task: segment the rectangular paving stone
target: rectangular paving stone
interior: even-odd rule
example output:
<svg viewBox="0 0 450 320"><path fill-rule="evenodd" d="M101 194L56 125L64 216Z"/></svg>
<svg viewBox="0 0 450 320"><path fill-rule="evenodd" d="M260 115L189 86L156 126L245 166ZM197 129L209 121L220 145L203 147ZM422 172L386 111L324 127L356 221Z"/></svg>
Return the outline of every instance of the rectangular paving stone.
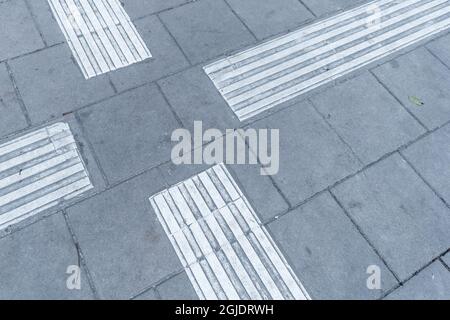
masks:
<svg viewBox="0 0 450 320"><path fill-rule="evenodd" d="M68 44L86 79L151 58L151 54L129 17L118 0L99 0L95 1L83 0L48 0L54 15L67 40Z"/></svg>
<svg viewBox="0 0 450 320"><path fill-rule="evenodd" d="M442 265L440 261L435 261L435 262L420 272L420 273L409 280L401 287L397 289L392 293L388 295L387 299L396 300L450 300L450 272Z"/></svg>
<svg viewBox="0 0 450 320"><path fill-rule="evenodd" d="M197 64L239 48L250 44L255 41L251 34L234 14L223 0L199 0L159 14L162 20L183 50L192 64Z"/></svg>
<svg viewBox="0 0 450 320"><path fill-rule="evenodd" d="M450 162L450 126L447 125L415 143L402 152L406 158L421 175L448 204L450 204L450 169L448 165Z"/></svg>
<svg viewBox="0 0 450 320"><path fill-rule="evenodd" d="M427 44L427 48L440 59L449 67L450 67L450 34L448 34L435 40Z"/></svg>
<svg viewBox="0 0 450 320"><path fill-rule="evenodd" d="M60 203L73 198L93 188L88 172L84 164L69 126L65 123L56 123L6 142L0 145L0 230L26 219Z"/></svg>
<svg viewBox="0 0 450 320"><path fill-rule="evenodd" d="M26 1L39 30L48 47L65 41L65 38L50 8L48 0L24 0Z"/></svg>
<svg viewBox="0 0 450 320"><path fill-rule="evenodd" d="M400 57L375 69L374 73L405 106L423 123L430 129L435 128L450 120L450 112L448 112L448 102L450 98L450 94L448 90L448 84L450 81L450 76L449 69L438 60L431 55L426 49L420 48L410 53Z"/></svg>
<svg viewBox="0 0 450 320"><path fill-rule="evenodd" d="M0 2L0 19L2 27L0 29L0 61L34 51L43 48L44 44L35 26L31 15L28 10L24 0L15 0L11 1L4 1Z"/></svg>
<svg viewBox="0 0 450 320"><path fill-rule="evenodd" d="M219 164L201 173L150 197L151 204L174 247L200 299L298 299L303 300L309 297L259 220L246 198L223 164Z"/></svg>
<svg viewBox="0 0 450 320"><path fill-rule="evenodd" d="M258 0L248 0L244 1L238 0L229 0L227 1L234 10L255 35L259 39L263 39L273 35L281 33L298 26L303 22L314 17L298 0L266 0L262 1Z"/></svg>
<svg viewBox="0 0 450 320"><path fill-rule="evenodd" d="M77 67L71 58L70 50L63 44L61 44L41 51L9 62L15 78L20 92L33 123L40 123L53 118L58 118L65 114L87 105L105 98L114 94L114 90L111 86L107 77L102 76L86 81Z"/></svg>
<svg viewBox="0 0 450 320"><path fill-rule="evenodd" d="M79 260L77 251L62 214L58 213L36 223L27 228L0 239L0 300L21 299L47 299L51 300L82 299L94 299L88 281L83 268L80 275L80 282L81 290L69 290L66 283L72 274L66 273L69 266L78 266Z"/></svg>
<svg viewBox="0 0 450 320"><path fill-rule="evenodd" d="M97 156L101 166L110 182L116 183L161 163L170 160L172 143L171 138L172 132L179 127L167 104L156 86L148 85L124 93L80 111L80 120Z"/></svg>
<svg viewBox="0 0 450 320"><path fill-rule="evenodd" d="M362 165L349 149L329 127L321 117L308 102L302 102L251 125L255 128L279 129L280 144L279 149L279 172L273 178L281 191L293 205L300 203L313 195L360 169Z"/></svg>
<svg viewBox="0 0 450 320"><path fill-rule="evenodd" d="M198 297L188 277L185 272L184 272L164 282L157 287L157 290L162 300L198 300Z"/></svg>
<svg viewBox="0 0 450 320"><path fill-rule="evenodd" d="M191 0L154 0L150 1L146 0L121 0L122 5L126 11L133 20L137 18L145 16L164 10L179 6L190 1Z"/></svg>
<svg viewBox="0 0 450 320"><path fill-rule="evenodd" d="M371 3L379 8L379 22L374 26L367 22L372 18L367 4L313 24L239 53L224 58L204 67L205 71L239 119L243 121L301 95L390 55L437 33L450 28L450 2L442 0L424 2L420 0L400 1L394 0L381 0Z"/></svg>
<svg viewBox="0 0 450 320"><path fill-rule="evenodd" d="M328 193L324 193L277 220L269 224L269 230L299 277L302 281L313 299L376 299L395 285L396 281L394 277L337 204ZM368 266L377 265L381 271L381 290L369 290L366 285L369 275L366 273Z"/></svg>
<svg viewBox="0 0 450 320"><path fill-rule="evenodd" d="M368 164L378 159L387 153L392 151L423 134L425 130L397 101L394 97L379 84L373 76L368 73L364 74L327 90L315 96L311 99L314 105L327 121L350 146L357 156L364 164Z"/></svg>
<svg viewBox="0 0 450 320"><path fill-rule="evenodd" d="M6 67L5 63L1 63L0 68L0 137L7 135L19 130L27 127L27 123L24 115L22 111L20 103L19 98L16 93L14 88L8 71Z"/></svg>
<svg viewBox="0 0 450 320"><path fill-rule="evenodd" d="M135 22L137 30L148 45L153 55L153 58L115 71L109 74L116 88L120 91L136 87L145 83L154 81L167 75L172 74L189 66L189 63L173 39L157 17L153 15L139 20Z"/></svg>
<svg viewBox="0 0 450 320"><path fill-rule="evenodd" d="M157 192L165 187L163 180L157 170L152 170L85 201L71 207L67 210L70 223L78 240L94 282L101 298L112 299L129 299L154 284L177 271L181 271L182 267L174 251L148 201L148 195Z"/></svg>
<svg viewBox="0 0 450 320"><path fill-rule="evenodd" d="M450 235L448 231L450 227L450 211L446 206L399 155L395 154L371 167L334 188L333 192L346 209L352 218L401 280L407 279L415 272L448 249L450 242Z"/></svg>

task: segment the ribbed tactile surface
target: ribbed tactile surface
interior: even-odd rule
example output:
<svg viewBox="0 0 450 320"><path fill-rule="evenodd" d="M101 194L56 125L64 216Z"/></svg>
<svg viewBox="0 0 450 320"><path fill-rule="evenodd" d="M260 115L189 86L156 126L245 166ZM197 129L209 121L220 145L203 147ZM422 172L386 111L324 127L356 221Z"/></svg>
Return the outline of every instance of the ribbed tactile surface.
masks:
<svg viewBox="0 0 450 320"><path fill-rule="evenodd" d="M49 4L58 23L66 38L75 58L79 64L86 79L124 67L151 57L150 52L127 14L118 0L48 0Z"/></svg>
<svg viewBox="0 0 450 320"><path fill-rule="evenodd" d="M206 66L204 69L224 98L240 120L244 121L260 113L382 58L449 28L450 24L450 0L378 0L319 22Z"/></svg>
<svg viewBox="0 0 450 320"><path fill-rule="evenodd" d="M173 245L199 297L204 299L309 299L309 296L259 220L248 202L224 165L220 164L185 181L151 197L150 201Z"/></svg>

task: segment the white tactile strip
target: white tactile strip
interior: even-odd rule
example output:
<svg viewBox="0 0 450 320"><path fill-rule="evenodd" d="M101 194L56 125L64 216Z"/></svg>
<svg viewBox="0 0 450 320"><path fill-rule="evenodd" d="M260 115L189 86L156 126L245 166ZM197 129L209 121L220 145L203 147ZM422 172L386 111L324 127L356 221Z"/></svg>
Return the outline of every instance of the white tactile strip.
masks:
<svg viewBox="0 0 450 320"><path fill-rule="evenodd" d="M84 165L77 148L76 143L67 123L56 123L0 145L0 230L27 218L93 188Z"/></svg>
<svg viewBox="0 0 450 320"><path fill-rule="evenodd" d="M450 24L450 0L379 0L345 12L270 41L261 44L255 47L208 65L204 69L222 95L239 119L243 121L271 108L391 54L449 28Z"/></svg>
<svg viewBox="0 0 450 320"><path fill-rule="evenodd" d="M170 188L150 197L150 201L159 219L172 243L200 299L215 300L236 299L293 299L302 300L309 299L308 294L259 220L254 211L224 165L219 164Z"/></svg>
<svg viewBox="0 0 450 320"><path fill-rule="evenodd" d="M67 40L75 58L79 64L86 79L115 70L152 57L149 50L122 6L118 0L48 0L54 15Z"/></svg>

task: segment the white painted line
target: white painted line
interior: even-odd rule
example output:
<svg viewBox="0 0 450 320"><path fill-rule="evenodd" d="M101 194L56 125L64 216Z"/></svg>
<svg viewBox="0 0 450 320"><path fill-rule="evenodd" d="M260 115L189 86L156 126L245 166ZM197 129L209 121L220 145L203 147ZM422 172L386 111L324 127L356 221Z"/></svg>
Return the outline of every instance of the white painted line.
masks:
<svg viewBox="0 0 450 320"><path fill-rule="evenodd" d="M225 166L220 164L150 197L150 202L182 263L200 299L309 299L309 296L258 218Z"/></svg>
<svg viewBox="0 0 450 320"><path fill-rule="evenodd" d="M377 0L365 5L267 42L245 51L223 59L205 67L205 71L240 120L244 121L282 103L345 75L438 33L450 28L450 0ZM373 6L379 7L378 21L374 24L370 23L374 16Z"/></svg>
<svg viewBox="0 0 450 320"><path fill-rule="evenodd" d="M86 79L115 70L152 57L150 52L125 11L118 0L48 0L54 15Z"/></svg>
<svg viewBox="0 0 450 320"><path fill-rule="evenodd" d="M81 157L78 152L76 144L68 125L64 123L57 123L33 132L0 145L0 230L23 220L48 208L56 205L63 201L68 200L94 187L91 183Z"/></svg>

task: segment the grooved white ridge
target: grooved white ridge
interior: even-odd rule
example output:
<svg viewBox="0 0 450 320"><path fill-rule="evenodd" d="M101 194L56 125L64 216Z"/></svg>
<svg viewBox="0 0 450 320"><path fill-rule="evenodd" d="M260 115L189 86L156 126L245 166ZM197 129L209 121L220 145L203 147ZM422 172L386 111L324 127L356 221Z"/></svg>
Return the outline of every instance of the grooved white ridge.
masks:
<svg viewBox="0 0 450 320"><path fill-rule="evenodd" d="M0 145L0 230L27 218L93 188L82 160L80 156L73 136L68 125L64 123L57 123L25 135Z"/></svg>
<svg viewBox="0 0 450 320"><path fill-rule="evenodd" d="M308 294L261 223L256 214L224 165L220 164L209 169L153 196L149 199L192 283L200 299L214 300L237 299L295 299L302 300L309 299Z"/></svg>
<svg viewBox="0 0 450 320"><path fill-rule="evenodd" d="M377 0L267 42L246 51L227 57L203 68L239 119L243 121L327 83L449 28L450 24L450 0Z"/></svg>
<svg viewBox="0 0 450 320"><path fill-rule="evenodd" d="M48 0L54 15L86 79L115 70L152 57L150 52L131 20L118 0Z"/></svg>

